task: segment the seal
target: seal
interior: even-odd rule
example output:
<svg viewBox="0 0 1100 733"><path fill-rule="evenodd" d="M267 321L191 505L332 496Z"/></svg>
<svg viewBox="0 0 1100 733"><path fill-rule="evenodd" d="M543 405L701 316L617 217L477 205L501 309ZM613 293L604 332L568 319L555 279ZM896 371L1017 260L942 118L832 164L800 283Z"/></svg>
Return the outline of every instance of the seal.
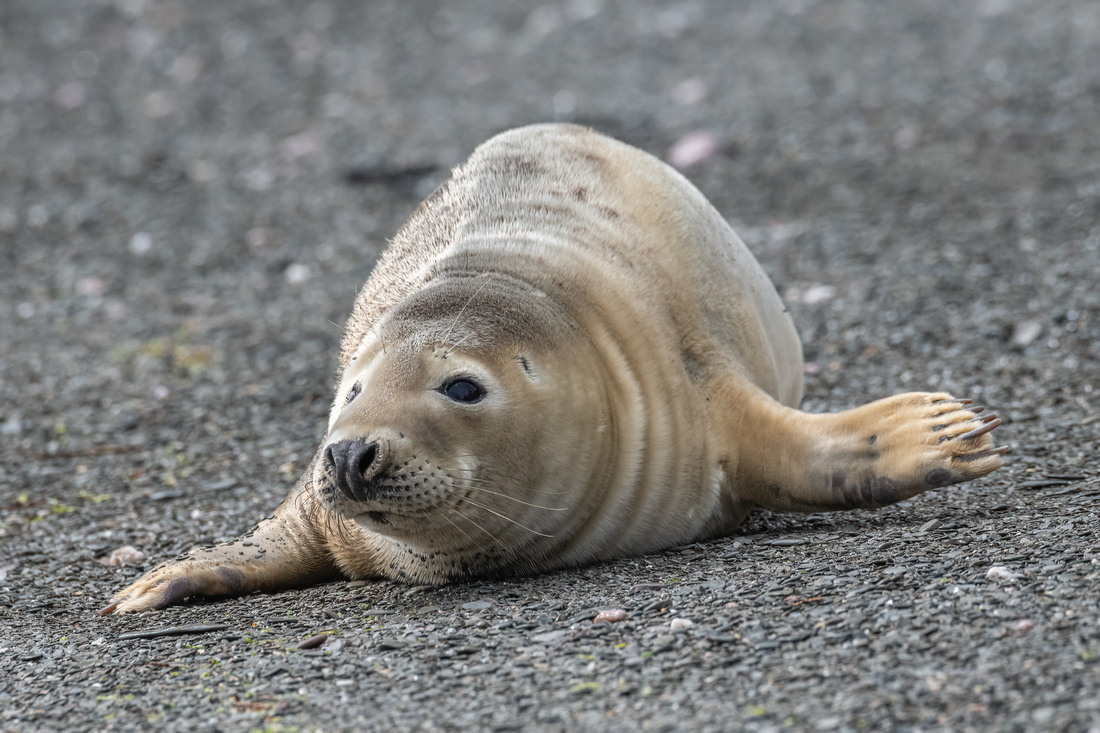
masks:
<svg viewBox="0 0 1100 733"><path fill-rule="evenodd" d="M641 151L576 125L538 125L506 132L489 140L414 212L383 256L355 302L339 355L340 374L325 439L297 484L275 513L236 541L196 550L153 569L117 595L103 613L160 609L194 596L213 597L300 587L333 579L387 578L423 585L533 573L648 552L732 532L752 507L809 512L886 506L932 489L983 476L1001 465L1003 452L988 435L1001 421L945 393L905 393L832 415L800 412L803 366L799 337L774 287L742 242L697 189L672 168Z"/></svg>

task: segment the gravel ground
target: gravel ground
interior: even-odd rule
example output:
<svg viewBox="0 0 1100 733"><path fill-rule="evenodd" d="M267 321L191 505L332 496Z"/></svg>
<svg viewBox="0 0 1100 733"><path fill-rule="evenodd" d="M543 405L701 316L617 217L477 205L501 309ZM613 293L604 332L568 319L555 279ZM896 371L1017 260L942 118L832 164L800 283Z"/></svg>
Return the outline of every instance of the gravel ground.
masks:
<svg viewBox="0 0 1100 733"><path fill-rule="evenodd" d="M1094 0L813 0L504 2L203 2L3 0L0 24L0 730L459 730L1100 730L1100 480L1096 466L1100 418L1100 8ZM755 513L736 537L530 579L429 589L354 582L116 618L95 614L141 567L108 567L97 560L129 543L154 562L199 542L233 538L279 503L323 434L341 326L380 249L412 209L478 142L509 126L549 119L578 121L690 166L685 170L739 230L790 303L807 348L807 410L839 410L904 390L944 389L978 399L1003 415L1000 441L1013 446L1005 467L987 478L878 511L816 516ZM205 632L134 640L123 633L208 624ZM594 615L623 608L625 621L593 624ZM321 631L329 635L321 648L295 648Z"/></svg>

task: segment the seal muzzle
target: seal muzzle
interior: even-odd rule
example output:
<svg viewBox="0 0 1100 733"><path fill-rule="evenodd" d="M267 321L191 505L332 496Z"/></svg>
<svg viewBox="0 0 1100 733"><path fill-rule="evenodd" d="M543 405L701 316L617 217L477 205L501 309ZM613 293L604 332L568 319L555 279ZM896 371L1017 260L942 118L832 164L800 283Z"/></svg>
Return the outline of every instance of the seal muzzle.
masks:
<svg viewBox="0 0 1100 733"><path fill-rule="evenodd" d="M362 502L366 501L371 497L370 482L383 468L380 458L380 447L378 442L367 443L362 440L345 440L330 445L324 450L325 469L334 478L337 488L349 499Z"/></svg>

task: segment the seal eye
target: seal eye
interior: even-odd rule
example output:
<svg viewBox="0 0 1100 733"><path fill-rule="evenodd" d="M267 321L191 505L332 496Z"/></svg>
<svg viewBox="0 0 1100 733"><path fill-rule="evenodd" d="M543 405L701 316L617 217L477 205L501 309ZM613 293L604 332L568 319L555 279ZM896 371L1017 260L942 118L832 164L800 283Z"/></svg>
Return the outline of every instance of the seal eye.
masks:
<svg viewBox="0 0 1100 733"><path fill-rule="evenodd" d="M344 405L346 406L352 402L361 392L361 382L356 382L348 393L346 397Z"/></svg>
<svg viewBox="0 0 1100 733"><path fill-rule="evenodd" d="M460 378L447 383L439 390L453 401L469 404L475 403L480 401L484 395L482 388L474 382L468 379Z"/></svg>

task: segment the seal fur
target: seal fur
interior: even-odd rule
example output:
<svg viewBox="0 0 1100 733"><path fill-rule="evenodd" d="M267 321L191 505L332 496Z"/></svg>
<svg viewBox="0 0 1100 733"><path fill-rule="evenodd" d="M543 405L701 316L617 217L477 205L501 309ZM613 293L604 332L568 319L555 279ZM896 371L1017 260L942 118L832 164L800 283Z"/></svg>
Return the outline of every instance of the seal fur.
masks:
<svg viewBox="0 0 1100 733"><path fill-rule="evenodd" d="M340 375L326 436L308 470L275 513L237 541L201 549L153 569L120 593L104 613L164 608L192 596L218 596L305 586L335 578L387 578L428 584L543 571L645 552L729 533L755 504L794 512L878 507L988 473L1003 462L989 435L1000 420L944 393L906 393L838 414L800 413L803 364L799 338L778 294L748 250L705 198L680 174L646 153L578 126L538 125L506 132L488 141L415 211L380 260L356 301L339 354Z"/></svg>

